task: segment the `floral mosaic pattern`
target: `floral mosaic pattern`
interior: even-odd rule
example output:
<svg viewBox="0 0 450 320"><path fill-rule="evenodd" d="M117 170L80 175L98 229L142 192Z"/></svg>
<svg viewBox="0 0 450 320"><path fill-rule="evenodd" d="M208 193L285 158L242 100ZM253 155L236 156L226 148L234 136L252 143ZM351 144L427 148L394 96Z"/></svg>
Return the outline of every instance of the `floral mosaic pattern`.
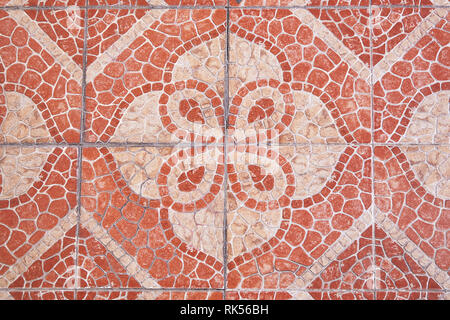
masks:
<svg viewBox="0 0 450 320"><path fill-rule="evenodd" d="M449 234L450 196L449 124L450 108L450 12L440 1L288 1L149 1L139 0L37 1L2 0L0 20L0 299L96 299L100 300L171 299L448 299L450 262Z"/></svg>

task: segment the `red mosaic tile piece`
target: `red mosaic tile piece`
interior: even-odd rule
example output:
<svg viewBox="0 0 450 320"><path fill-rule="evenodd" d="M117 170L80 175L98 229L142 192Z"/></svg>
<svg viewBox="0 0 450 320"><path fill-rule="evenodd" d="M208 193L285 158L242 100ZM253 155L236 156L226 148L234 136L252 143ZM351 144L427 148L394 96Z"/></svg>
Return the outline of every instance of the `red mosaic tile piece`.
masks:
<svg viewBox="0 0 450 320"><path fill-rule="evenodd" d="M442 293L438 292L414 291L403 291L399 290L394 293L385 294L384 292L377 292L377 300L442 300ZM374 300L374 296L365 292L338 292L323 292L315 294L315 299L320 300Z"/></svg>
<svg viewBox="0 0 450 320"><path fill-rule="evenodd" d="M101 289L97 289L93 290L77 290L77 292L68 290L60 291L56 290L28 291L24 290L18 291L11 290L9 293L13 299L18 300L101 300L191 300L195 301L210 300L222 300L223 296L223 293L219 291L202 291L198 290L192 291L169 291L153 290L140 291L126 290L127 291L113 290L101 291Z"/></svg>
<svg viewBox="0 0 450 320"><path fill-rule="evenodd" d="M223 265L220 260L196 249L175 235L172 225L169 220L169 211L191 212L205 208L219 189L211 187L212 193L186 204L174 202L170 195L168 187L159 186L160 199L148 199L133 191L124 180L111 152L106 148L99 149L93 148L88 148L83 151L84 158L83 167L82 205L84 209L105 229L112 238L121 245L128 254L136 259L138 265L146 271L161 287L188 288L220 288L223 284ZM157 180L162 182L172 178L168 163L177 168L175 157L180 156L188 157L188 153L181 150L175 152L166 164L162 164ZM214 171L223 174L223 167ZM219 175L214 180L223 179ZM112 150L117 154L121 150Z"/></svg>
<svg viewBox="0 0 450 320"><path fill-rule="evenodd" d="M275 292L265 291L261 292L253 291L231 291L227 293L227 299L230 300L375 300L375 294L365 291L356 291L358 290L346 291L333 290L331 291L318 291L307 293L301 291L297 292L293 291L289 292ZM376 300L442 300L442 292L436 291L402 291L400 290L395 292L395 294L386 294L383 292L377 292L377 296Z"/></svg>
<svg viewBox="0 0 450 320"><path fill-rule="evenodd" d="M223 293L219 291L203 291L199 290L193 291L160 291L162 290L154 291L150 290L142 291L134 291L130 290L124 291L116 291L112 290L104 291L94 290L96 291L77 291L77 299L82 300L222 300L223 296Z"/></svg>
<svg viewBox="0 0 450 320"><path fill-rule="evenodd" d="M231 290L227 292L226 299L229 300L288 300L294 298L291 294L286 292L266 291L262 292L254 291L233 291Z"/></svg>
<svg viewBox="0 0 450 320"><path fill-rule="evenodd" d="M141 19L144 14L145 10L128 10L124 9L120 10L101 10L90 9L88 12L88 22L87 57L87 65L90 65L95 59L109 48L137 22ZM135 0L125 1L121 0L109 1L99 0L101 1L90 1L90 5L102 6L103 5L115 5L138 6L144 6L149 4L144 0Z"/></svg>
<svg viewBox="0 0 450 320"><path fill-rule="evenodd" d="M84 44L85 10L78 7L80 4L73 3L67 10L32 10L26 11L30 18L36 21L41 29L62 49L79 65L82 66L82 60ZM88 28L87 55L87 65L91 64L95 59L115 42L120 36L124 34L141 18L143 14L141 10L88 10L88 19L89 23ZM100 1L90 1L89 5L95 6L114 5L144 6L148 3L143 0L135 0L125 1L121 0L111 1ZM54 0L47 0L34 4L48 7L60 5L60 1Z"/></svg>
<svg viewBox="0 0 450 320"><path fill-rule="evenodd" d="M223 6L227 5L227 1L225 0L164 0L167 5L174 6ZM152 0L150 2L152 5Z"/></svg>
<svg viewBox="0 0 450 320"><path fill-rule="evenodd" d="M84 20L85 10L81 9L76 6L66 10L27 10L26 12L30 18L36 21L38 25L48 36L52 41L56 42L58 46L70 56L78 65L82 66L82 59L84 43ZM42 4L44 6L53 6L55 1L48 1Z"/></svg>
<svg viewBox="0 0 450 320"><path fill-rule="evenodd" d="M372 61L375 66L388 53L406 38L409 33L413 32L418 25L432 12L432 8L404 8L394 9L380 8L376 7L372 9ZM429 5L432 3L424 1L424 5Z"/></svg>
<svg viewBox="0 0 450 320"><path fill-rule="evenodd" d="M24 291L8 291L12 299L19 300L74 300L76 295L75 291L67 290L62 291L62 290L57 291L57 290L28 291Z"/></svg>
<svg viewBox="0 0 450 320"><path fill-rule="evenodd" d="M317 7L320 6L331 6L335 7L350 6L362 6L369 7L369 0L238 0L231 0L230 3L231 6L239 6L243 7L248 6L270 6L274 7L276 6L281 7L304 6L308 7L309 6Z"/></svg>
<svg viewBox="0 0 450 320"><path fill-rule="evenodd" d="M347 47L362 61L367 65L370 65L371 59L370 49L371 45L370 40L371 33L370 24L370 13L368 9L350 9L310 9L310 12L326 26L333 34L339 40ZM374 61L375 64L378 61Z"/></svg>

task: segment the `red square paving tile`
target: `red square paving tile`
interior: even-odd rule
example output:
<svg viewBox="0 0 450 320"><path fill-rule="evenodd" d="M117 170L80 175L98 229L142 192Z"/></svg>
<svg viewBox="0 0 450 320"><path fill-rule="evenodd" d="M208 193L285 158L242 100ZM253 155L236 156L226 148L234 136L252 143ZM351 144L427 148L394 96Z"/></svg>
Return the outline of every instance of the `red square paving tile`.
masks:
<svg viewBox="0 0 450 320"><path fill-rule="evenodd" d="M263 0L232 1L186 0L1 1L0 6L11 6L0 13L0 299L43 300L428 300L449 299L450 279L450 92L450 12L440 0L334 0Z"/></svg>
<svg viewBox="0 0 450 320"><path fill-rule="evenodd" d="M370 69L356 59L355 55L333 36L329 30L319 23L308 10L301 9L287 10L239 10L235 9L230 11L229 44L230 50L229 65L229 93L231 98L228 120L229 136L239 143L251 143L253 136L262 141L285 144L312 143L371 143ZM341 51L349 59L343 59L340 55Z"/></svg>
<svg viewBox="0 0 450 320"><path fill-rule="evenodd" d="M211 147L207 148L149 147L117 147L115 148L87 148L83 150L82 214L82 224L112 249L113 254L128 265L129 271L145 288L223 288L223 241L224 193L220 191L224 179L223 148Z"/></svg>
<svg viewBox="0 0 450 320"><path fill-rule="evenodd" d="M2 135L2 142L15 143L76 143L80 141L80 126L82 97L81 93L82 89L80 84L82 76L81 66L74 61L70 50L66 51L50 40L52 37L38 27L39 23L28 11L18 10L0 11L1 46L0 50L1 64L1 85L0 99ZM56 15L68 13L64 10L44 11ZM63 36L72 41L76 40L64 32ZM82 34L82 29L78 28L76 32Z"/></svg>
<svg viewBox="0 0 450 320"><path fill-rule="evenodd" d="M223 140L224 132L224 105L226 26L226 11L222 9L185 10L173 10L134 10L129 14L139 20L121 38L122 27L108 31L109 38L101 37L102 33L95 33L88 40L88 56L91 49L96 51L95 60L87 69L86 141L95 142L173 143L180 142L219 142ZM104 25L100 17L107 17L116 11L91 9L88 14L94 18L89 20L89 30L98 30L97 24ZM111 44L111 40L117 40Z"/></svg>

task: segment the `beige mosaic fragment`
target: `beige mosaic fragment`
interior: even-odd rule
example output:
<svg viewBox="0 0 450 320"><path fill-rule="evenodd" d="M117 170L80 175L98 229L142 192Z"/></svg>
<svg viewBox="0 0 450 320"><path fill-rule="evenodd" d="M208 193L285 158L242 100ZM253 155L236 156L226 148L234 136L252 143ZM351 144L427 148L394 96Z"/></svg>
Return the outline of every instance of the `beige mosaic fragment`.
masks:
<svg viewBox="0 0 450 320"><path fill-rule="evenodd" d="M6 106L6 113L0 125L0 136L1 142L8 143L35 143L52 142L54 141L49 132L45 122L35 104L29 97L17 92L5 92Z"/></svg>
<svg viewBox="0 0 450 320"><path fill-rule="evenodd" d="M172 81L176 82L191 79L195 79L210 84L219 96L223 98L224 88L224 58L225 54L226 38L224 34L223 34L209 41L203 43L182 55L175 64L172 74Z"/></svg>
<svg viewBox="0 0 450 320"><path fill-rule="evenodd" d="M437 197L446 199L450 199L450 147L445 145L441 146L431 145L407 145L399 147L405 154L415 174L415 178L419 180L424 188L431 194Z"/></svg>
<svg viewBox="0 0 450 320"><path fill-rule="evenodd" d="M144 197L151 199L156 199L160 197L156 181L159 173L159 169L163 162L173 151L173 147L165 147L161 148L149 147L131 147L127 148L123 147L118 147L114 148L109 148L112 154L124 179L132 190L136 193Z"/></svg>
<svg viewBox="0 0 450 320"><path fill-rule="evenodd" d="M2 180L1 186L0 199L8 199L17 197L27 192L34 182L41 180L41 171L46 162L49 155L53 148L49 147L4 147L0 149L0 173Z"/></svg>
<svg viewBox="0 0 450 320"><path fill-rule="evenodd" d="M450 144L450 91L440 91L425 97L416 109L406 132L400 141L403 143L417 143L424 144L426 143L433 144L437 143L442 144Z"/></svg>

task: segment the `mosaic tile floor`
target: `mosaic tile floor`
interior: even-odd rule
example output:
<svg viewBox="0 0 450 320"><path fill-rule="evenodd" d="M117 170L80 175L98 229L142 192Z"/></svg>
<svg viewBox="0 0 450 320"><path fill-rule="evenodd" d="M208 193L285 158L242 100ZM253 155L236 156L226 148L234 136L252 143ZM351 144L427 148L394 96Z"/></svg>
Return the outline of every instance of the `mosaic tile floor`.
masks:
<svg viewBox="0 0 450 320"><path fill-rule="evenodd" d="M0 0L0 299L450 299L450 3L442 0L242 0L53 0Z"/></svg>

